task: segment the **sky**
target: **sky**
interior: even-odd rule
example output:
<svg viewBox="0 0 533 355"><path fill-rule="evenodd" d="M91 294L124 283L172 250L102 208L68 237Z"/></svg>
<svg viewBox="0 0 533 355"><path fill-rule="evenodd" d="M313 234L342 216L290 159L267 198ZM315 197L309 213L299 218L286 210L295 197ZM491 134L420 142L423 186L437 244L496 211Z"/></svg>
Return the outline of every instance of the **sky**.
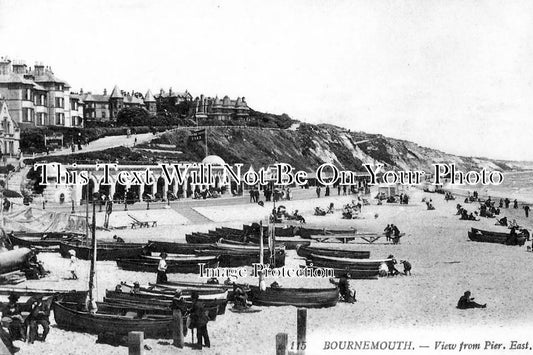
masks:
<svg viewBox="0 0 533 355"><path fill-rule="evenodd" d="M189 92L194 96L244 96L249 106L258 111L289 114L292 118L311 123L330 123L351 129L408 140L453 154L515 160L533 160L533 1L386 0L224 1L209 0L117 1L101 0L0 0L0 55L23 60L31 67L37 60L51 66L57 76L68 81L73 90L99 92L117 85L124 90L157 93L160 88Z"/></svg>

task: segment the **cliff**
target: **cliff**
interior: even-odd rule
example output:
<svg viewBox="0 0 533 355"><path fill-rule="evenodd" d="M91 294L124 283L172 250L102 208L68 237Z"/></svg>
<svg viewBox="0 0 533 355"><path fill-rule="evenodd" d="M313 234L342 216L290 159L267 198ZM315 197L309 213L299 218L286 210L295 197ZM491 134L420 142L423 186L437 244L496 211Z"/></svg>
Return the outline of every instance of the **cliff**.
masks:
<svg viewBox="0 0 533 355"><path fill-rule="evenodd" d="M332 125L313 125L293 121L292 125L287 129L252 127L214 126L207 128L208 152L220 156L227 164L243 163L246 168L251 165L256 168L265 167L275 162L291 164L297 170L315 171L318 166L324 163L333 163L341 170L363 171L363 164L368 163L374 165L380 163L388 169L433 171L432 163L455 163L458 168L464 171L485 168L491 170L524 170L533 168L533 162L501 161L486 158L464 157L449 154L433 149L422 147L412 142L385 137L381 135L356 132ZM189 142L189 136L196 127L188 127L165 132L158 138L147 144L140 145L135 148L118 147L102 151L60 156L39 158L38 161L53 161L63 163L88 163L108 161L124 164L155 164L159 162L200 162L205 156L205 145L201 142ZM28 158L27 163L31 164L32 160Z"/></svg>
<svg viewBox="0 0 533 355"><path fill-rule="evenodd" d="M460 169L467 170L485 168L493 170L517 170L528 167L525 163L499 161L483 158L462 157L449 154L436 150L419 146L415 143L362 132L353 132L340 127L329 125L315 125L300 123L295 123L288 129L283 130L254 128L214 127L208 129L208 153L218 155L228 163L242 163L256 167L261 167L276 162L287 163L298 169L312 171L325 162L332 163L344 170L362 170L362 164L368 163L372 164L381 163L388 168L398 170L423 170L428 172L433 170L432 163L455 163ZM182 159L192 161L201 161L205 154L203 143L188 143L189 131L185 129L166 133L151 144L167 144L175 146L183 154Z"/></svg>

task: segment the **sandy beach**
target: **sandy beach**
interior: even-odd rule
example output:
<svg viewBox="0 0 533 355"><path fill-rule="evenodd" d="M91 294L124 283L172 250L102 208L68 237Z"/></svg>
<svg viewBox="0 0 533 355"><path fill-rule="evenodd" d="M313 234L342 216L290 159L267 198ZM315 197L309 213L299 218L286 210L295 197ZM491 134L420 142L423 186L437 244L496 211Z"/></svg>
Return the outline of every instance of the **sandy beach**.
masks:
<svg viewBox="0 0 533 355"><path fill-rule="evenodd" d="M426 193L412 188L409 192L411 197L409 205L388 204L364 206L361 219L343 220L339 211L324 217L311 216L314 206L326 207L332 201L338 210L354 196L337 196L337 191L332 191L334 196L281 202L290 211L298 209L310 225L324 225L337 228L354 227L361 231L381 234L388 223L395 223L405 235L399 245L370 244L346 244L341 247L371 251L371 259L380 259L392 254L398 259L408 259L413 266L412 276L387 277L376 280L352 280L351 284L357 291L357 304L338 303L334 308L308 310L308 354L322 353L324 340L332 337L340 339L405 338L412 340L418 354L420 344L433 345L433 338L440 334L463 336L486 336L516 327L516 334L531 327L533 319L533 298L528 294L533 282L527 269L532 256L524 247L472 242L467 239L469 227L505 231L504 227L494 226L495 220L483 218L479 221L462 221L455 215L457 202L463 204L460 200L446 202L443 195ZM208 354L272 354L275 350L275 334L282 332L289 333L289 343L296 340L296 309L292 307L261 307L261 312L253 314L236 314L228 311L208 325L212 347L197 353ZM229 208L222 206L195 207L195 210L213 222L200 225L190 224L171 210L159 215L158 227L148 229L123 229L98 232L98 238L109 239L116 233L129 242L143 242L150 239L184 241L184 235L191 231L203 231L219 226L234 227L264 219L273 206L269 202L263 207L246 203ZM127 348L95 344L96 336L60 330L53 325L46 342L31 345L15 342L23 354L126 354ZM79 260L80 280L74 281L66 280L68 260L62 258L56 253L41 253L39 257L51 272L51 276L37 281L28 281L18 286L65 289L85 289L87 284L89 261ZM97 264L99 298L103 297L106 288L113 288L120 281L138 281L142 284L155 281L155 274L123 271L112 261L104 261ZM267 279L267 284L276 281L284 287L326 287L330 285L327 279L285 279ZM478 302L488 304L487 309L462 311L455 308L458 298L469 289ZM144 342L153 349L146 354L191 353L190 347L181 351L168 344L172 341L148 339ZM517 219L518 223L532 230L532 218L526 219L523 210L503 209L501 215ZM171 274L168 279L177 280L200 281L197 274ZM305 262L292 250L288 252L287 266L296 266ZM437 210L429 211L421 201L423 197L431 198ZM256 280L248 278L238 280L256 284ZM189 334L186 343L191 341Z"/></svg>

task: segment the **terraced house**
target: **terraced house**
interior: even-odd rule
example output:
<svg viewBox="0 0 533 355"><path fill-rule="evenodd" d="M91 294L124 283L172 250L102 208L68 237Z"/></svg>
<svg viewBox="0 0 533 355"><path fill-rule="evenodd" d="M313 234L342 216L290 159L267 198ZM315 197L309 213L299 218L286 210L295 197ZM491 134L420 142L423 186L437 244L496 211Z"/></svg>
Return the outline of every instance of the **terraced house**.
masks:
<svg viewBox="0 0 533 355"><path fill-rule="evenodd" d="M36 63L33 69L28 67L23 61L12 61L6 58L0 58L0 95L5 98L12 119L20 125L22 129L29 126L65 126L70 127L83 126L83 107L76 96L71 97L69 84L55 75L51 68L40 63Z"/></svg>
<svg viewBox="0 0 533 355"><path fill-rule="evenodd" d="M73 93L72 96L78 98L84 107L83 114L85 122L93 121L98 122L112 121L116 120L118 113L121 109L131 107L145 108L151 115L156 115L156 101L150 90L143 96L141 93L133 91L129 92L121 91L116 84L109 96L105 88L102 94L94 94L90 92L84 93L82 89L79 93Z"/></svg>

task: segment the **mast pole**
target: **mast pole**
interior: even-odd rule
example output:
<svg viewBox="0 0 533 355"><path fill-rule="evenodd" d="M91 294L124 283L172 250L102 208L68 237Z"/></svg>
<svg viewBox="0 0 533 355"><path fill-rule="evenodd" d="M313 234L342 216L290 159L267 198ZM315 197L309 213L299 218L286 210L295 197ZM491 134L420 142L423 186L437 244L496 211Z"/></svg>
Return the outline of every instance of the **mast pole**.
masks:
<svg viewBox="0 0 533 355"><path fill-rule="evenodd" d="M205 131L205 154L207 158L208 154L208 142L207 144L208 138L208 130L206 126Z"/></svg>
<svg viewBox="0 0 533 355"><path fill-rule="evenodd" d="M273 211L274 213L272 222L271 227L269 231L270 249L270 261L273 268L275 265L275 227L277 215L276 210L276 201L274 198L273 205Z"/></svg>
<svg viewBox="0 0 533 355"><path fill-rule="evenodd" d="M90 311L93 310L93 304L95 304L94 290L95 288L95 268L97 256L97 246L95 228L96 230L96 217L95 219L96 207L95 202L93 197L92 207L93 205L92 226L91 230L92 234L92 254L90 267L89 284L89 303L88 308Z"/></svg>
<svg viewBox="0 0 533 355"><path fill-rule="evenodd" d="M260 229L259 234L259 240L260 248L259 263L261 264L261 268L263 264L264 266L264 252L263 233L263 227L262 220L260 220L259 225ZM261 286L261 283L264 277L263 274L262 270L259 275L259 286Z"/></svg>
<svg viewBox="0 0 533 355"><path fill-rule="evenodd" d="M88 206L89 200L89 183L88 183L85 185L86 189L86 202L85 200L86 207L86 219L85 217L86 223L86 233L85 244L89 243L88 242L89 234L89 204ZM87 174L89 177L89 174L87 170Z"/></svg>

